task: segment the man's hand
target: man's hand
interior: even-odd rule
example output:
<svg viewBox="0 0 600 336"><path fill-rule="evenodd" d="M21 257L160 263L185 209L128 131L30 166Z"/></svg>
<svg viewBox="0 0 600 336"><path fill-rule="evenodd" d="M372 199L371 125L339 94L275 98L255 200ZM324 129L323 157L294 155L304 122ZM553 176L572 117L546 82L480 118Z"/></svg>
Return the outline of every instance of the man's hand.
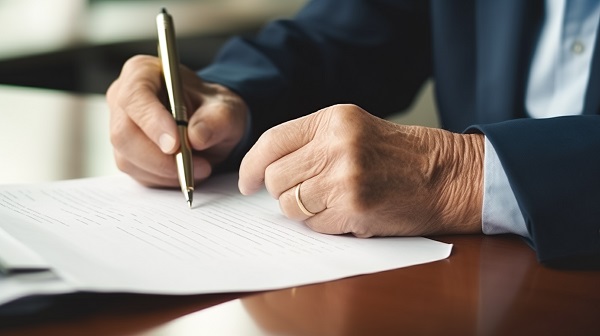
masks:
<svg viewBox="0 0 600 336"><path fill-rule="evenodd" d="M173 155L180 146L175 121L165 105L166 101L159 58L149 56L136 56L126 62L119 78L108 88L107 99L110 109L110 132L117 166L143 184L149 186L178 186L177 172ZM247 106L239 96L222 86L204 83L192 70L180 67L189 117L188 136L194 154L194 176L197 181L209 176L214 165L224 160L241 139L247 123Z"/></svg>
<svg viewBox="0 0 600 336"><path fill-rule="evenodd" d="M303 221L315 231L334 234L351 233L359 237L380 236L403 236L481 232L483 135L464 135L431 128L398 125L375 117L354 105L336 105L304 117L281 124L265 132L243 159L240 170L239 189L245 195L258 191L264 182L269 193L279 201L283 213L290 218ZM308 216L300 210L295 197L295 188L301 181L301 199L307 210L317 215Z"/></svg>

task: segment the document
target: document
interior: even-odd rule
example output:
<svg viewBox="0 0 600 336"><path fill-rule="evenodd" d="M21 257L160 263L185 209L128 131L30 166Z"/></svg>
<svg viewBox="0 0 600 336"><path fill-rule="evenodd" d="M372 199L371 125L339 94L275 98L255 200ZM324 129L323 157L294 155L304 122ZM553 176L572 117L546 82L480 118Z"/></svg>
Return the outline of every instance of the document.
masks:
<svg viewBox="0 0 600 336"><path fill-rule="evenodd" d="M33 184L0 186L0 263L16 273L0 276L0 298L20 296L38 292L59 293L73 291L120 292L159 294L197 294L269 290L297 286L387 270L444 259L450 255L451 245L419 237L356 238L350 235L328 235L314 232L302 223L287 219L281 214L277 202L264 190L252 196L242 196L237 189L237 175L222 175L197 186L194 208L189 209L178 190L145 188L126 175L112 176ZM38 269L39 285L36 289L34 280L19 288L20 280L26 276L35 280L36 275L19 273L19 267Z"/></svg>

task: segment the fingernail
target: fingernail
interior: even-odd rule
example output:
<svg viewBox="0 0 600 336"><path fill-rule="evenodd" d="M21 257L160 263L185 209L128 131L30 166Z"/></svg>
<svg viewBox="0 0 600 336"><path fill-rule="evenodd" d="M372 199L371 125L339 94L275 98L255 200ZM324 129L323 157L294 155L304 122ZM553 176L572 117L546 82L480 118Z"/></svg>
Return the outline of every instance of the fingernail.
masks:
<svg viewBox="0 0 600 336"><path fill-rule="evenodd" d="M170 135L165 133L166 134L162 134L159 138L159 145L161 150L165 153L171 153L175 145L175 139L171 136Z"/></svg>

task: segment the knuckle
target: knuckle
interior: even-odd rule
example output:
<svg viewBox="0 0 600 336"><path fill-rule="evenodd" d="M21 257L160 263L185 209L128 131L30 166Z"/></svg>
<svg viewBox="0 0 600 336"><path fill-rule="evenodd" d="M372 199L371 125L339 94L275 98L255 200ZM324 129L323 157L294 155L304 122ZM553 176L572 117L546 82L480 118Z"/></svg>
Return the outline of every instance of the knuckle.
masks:
<svg viewBox="0 0 600 336"><path fill-rule="evenodd" d="M260 147L263 151L271 152L280 153L286 152L286 149L289 144L294 142L290 140L289 134L282 129L279 125L267 130L263 133L259 139ZM264 153L265 155L268 153Z"/></svg>
<svg viewBox="0 0 600 336"><path fill-rule="evenodd" d="M282 132L280 132L281 127L278 125L267 130L261 135L262 141L268 143L272 143L273 140L278 139L278 138Z"/></svg>
<svg viewBox="0 0 600 336"><path fill-rule="evenodd" d="M290 210L289 206L284 200L280 198L279 201L280 210L284 216L291 219L292 217L292 213Z"/></svg>
<svg viewBox="0 0 600 336"><path fill-rule="evenodd" d="M276 173L277 169L274 167L275 163L271 163L273 164L268 165L265 170L265 175L264 180L265 186L270 193L274 196L280 196L278 195L273 195L272 192L273 186L275 183L276 177Z"/></svg>
<svg viewBox="0 0 600 336"><path fill-rule="evenodd" d="M367 112L358 106L353 104L340 104L334 105L330 108L331 117L335 119L339 124L355 123L358 120L364 117Z"/></svg>
<svg viewBox="0 0 600 336"><path fill-rule="evenodd" d="M332 108L329 123L331 126L331 133L336 140L336 141L340 142L347 148L360 148L368 137L373 136L368 118L371 116L359 107L355 105L347 105L334 105Z"/></svg>
<svg viewBox="0 0 600 336"><path fill-rule="evenodd" d="M129 70L141 68L139 67L145 67L149 64L154 63L156 62L156 58L151 56L145 55L136 55L126 60L123 66L123 71L125 72Z"/></svg>
<svg viewBox="0 0 600 336"><path fill-rule="evenodd" d="M297 212L295 207L297 207L296 202L295 204L295 199L291 194L287 193L283 193L278 198L281 211L287 218L294 219L300 219Z"/></svg>
<svg viewBox="0 0 600 336"><path fill-rule="evenodd" d="M117 97L117 92L119 91L120 83L120 82L118 78L116 80L111 83L107 90L106 95L109 104L110 106L112 102L114 102Z"/></svg>

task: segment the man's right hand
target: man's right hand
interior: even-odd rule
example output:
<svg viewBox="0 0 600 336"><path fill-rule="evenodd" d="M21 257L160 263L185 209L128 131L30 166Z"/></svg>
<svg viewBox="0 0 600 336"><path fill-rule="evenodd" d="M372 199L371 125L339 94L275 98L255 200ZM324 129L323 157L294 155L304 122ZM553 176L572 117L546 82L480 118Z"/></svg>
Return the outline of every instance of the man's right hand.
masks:
<svg viewBox="0 0 600 336"><path fill-rule="evenodd" d="M107 99L110 110L110 134L117 166L142 184L155 187L178 187L177 171L173 154L180 148L175 121L165 105L166 101L159 58L148 56L135 56L126 62L119 77L107 90ZM221 85L204 83L191 69L180 67L189 119L188 136L194 155L194 177L196 181L207 178L211 173L214 166L225 159L242 138L246 129L248 109L241 97Z"/></svg>

